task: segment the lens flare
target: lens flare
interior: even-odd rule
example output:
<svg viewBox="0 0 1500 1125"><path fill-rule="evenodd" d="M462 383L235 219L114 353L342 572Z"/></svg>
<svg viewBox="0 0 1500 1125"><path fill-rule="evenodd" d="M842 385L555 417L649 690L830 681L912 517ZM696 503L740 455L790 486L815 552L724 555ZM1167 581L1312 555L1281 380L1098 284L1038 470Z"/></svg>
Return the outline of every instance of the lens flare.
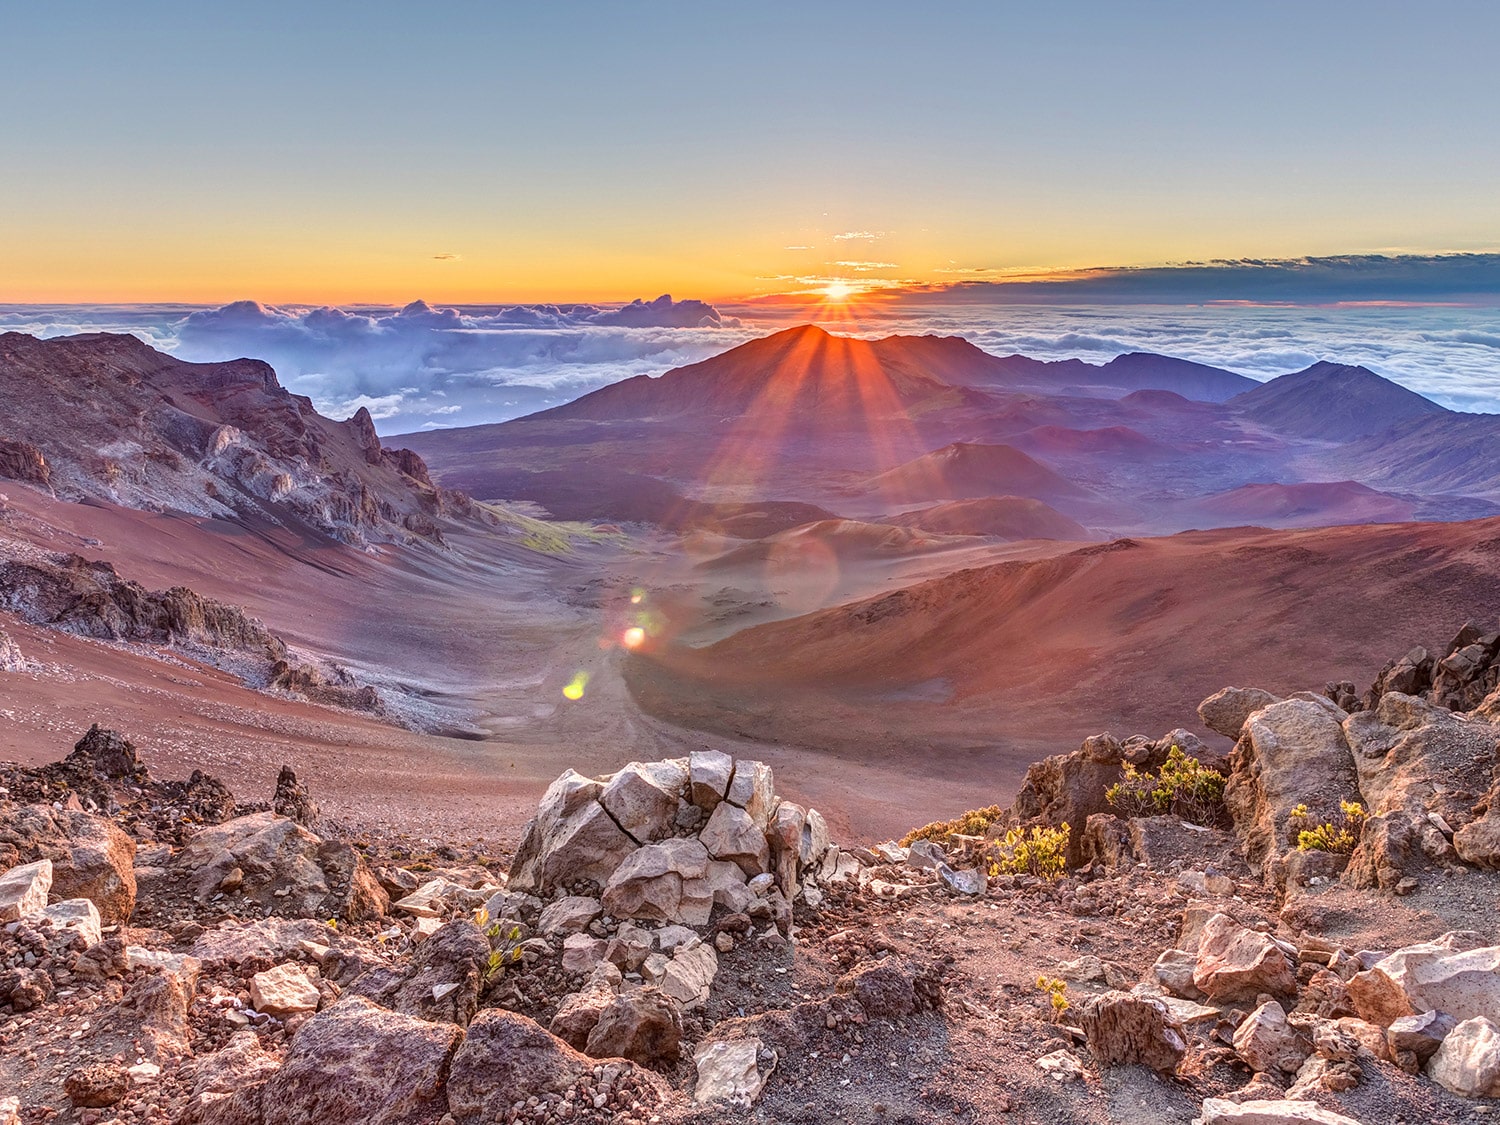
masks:
<svg viewBox="0 0 1500 1125"><path fill-rule="evenodd" d="M586 671L580 671L563 687L562 692L565 697L572 701L580 700L583 696L590 677Z"/></svg>
<svg viewBox="0 0 1500 1125"><path fill-rule="evenodd" d="M646 594L644 589L636 588L631 592L630 601L632 605L639 605L645 600Z"/></svg>
<svg viewBox="0 0 1500 1125"><path fill-rule="evenodd" d="M646 641L646 631L642 628L637 626L628 628L622 633L621 642L625 648L632 650L639 648Z"/></svg>

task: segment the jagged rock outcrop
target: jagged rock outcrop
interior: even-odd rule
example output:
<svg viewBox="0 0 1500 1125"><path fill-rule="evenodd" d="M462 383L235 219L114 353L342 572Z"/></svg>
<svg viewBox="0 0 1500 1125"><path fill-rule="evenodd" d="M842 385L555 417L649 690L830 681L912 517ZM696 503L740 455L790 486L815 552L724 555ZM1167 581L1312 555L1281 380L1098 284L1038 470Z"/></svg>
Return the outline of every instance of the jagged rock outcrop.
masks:
<svg viewBox="0 0 1500 1125"><path fill-rule="evenodd" d="M241 817L201 830L172 860L169 871L201 903L221 892L231 893L235 900L274 914L291 917L342 918L353 922L385 916L390 907L389 897L361 855L348 844L324 840L290 819L268 811Z"/></svg>
<svg viewBox="0 0 1500 1125"><path fill-rule="evenodd" d="M112 925L127 921L133 912L137 889L134 871L135 842L109 820L89 813L40 805L0 806L0 868L45 859L51 862L50 896L55 899L87 898L96 905L105 924Z"/></svg>
<svg viewBox="0 0 1500 1125"><path fill-rule="evenodd" d="M318 806L311 796L306 786L299 782L295 773L289 766L283 765L279 772L272 801L272 810L278 815L287 817L304 827L311 828L318 816Z"/></svg>
<svg viewBox="0 0 1500 1125"><path fill-rule="evenodd" d="M0 605L30 622L100 639L191 644L250 653L272 660L285 658L286 645L257 621L246 616L240 609L203 597L184 587L154 592L121 577L111 564L74 555L57 555L50 562L12 560L0 562Z"/></svg>
<svg viewBox="0 0 1500 1125"><path fill-rule="evenodd" d="M1480 707L1484 700L1500 687L1500 631L1470 621L1452 638L1439 656L1418 645L1387 664L1377 676L1371 687L1359 700L1361 710L1375 710L1384 696L1392 692L1419 697L1436 706L1455 711L1470 711Z"/></svg>
<svg viewBox="0 0 1500 1125"><path fill-rule="evenodd" d="M27 442L0 438L0 478L36 485L43 488L51 488L51 469L41 451L35 446Z"/></svg>
<svg viewBox="0 0 1500 1125"><path fill-rule="evenodd" d="M1114 990L1089 999L1079 1014L1079 1023L1084 1032L1090 1052L1101 1067L1140 1064L1165 1074L1174 1074L1188 1046L1180 1025L1172 1017L1166 1004L1159 1000Z"/></svg>
<svg viewBox="0 0 1500 1125"><path fill-rule="evenodd" d="M477 1009L492 947L480 929L470 921L457 919L442 926L419 946L409 965L403 969L376 969L357 978L350 986L350 993L367 997L390 1009L430 1021L443 1021L466 1027Z"/></svg>
<svg viewBox="0 0 1500 1125"><path fill-rule="evenodd" d="M312 1121L375 1125L399 1125L440 1118L445 1111L444 1078L464 1032L451 1024L429 1022L392 1012L358 996L344 999L312 1018L298 1033L284 1063L261 1082L205 1104L194 1116L198 1125L295 1125Z"/></svg>
<svg viewBox="0 0 1500 1125"><path fill-rule="evenodd" d="M568 770L547 790L510 867L509 889L552 897L567 883L587 882L599 888L604 911L616 917L705 925L716 905L733 911L746 910L769 889L771 911L783 928L791 915L789 904L809 887L848 875L818 813L775 796L773 772L764 763L701 750L688 758L651 763L634 762L606 778L590 779ZM764 882L759 895L748 885L757 878Z"/></svg>
<svg viewBox="0 0 1500 1125"><path fill-rule="evenodd" d="M468 497L435 487L421 457L408 450L384 450L366 408L342 423L320 416L309 399L286 392L268 365L248 358L221 363L188 363L156 351L132 335L93 334L45 339L14 332L0 334L0 395L24 426L0 433L0 476L50 489L66 499L96 498L148 510L176 509L197 516L221 517L250 514L280 522L299 522L345 542L424 540L442 543L442 520L479 518L480 513Z"/></svg>
<svg viewBox="0 0 1500 1125"><path fill-rule="evenodd" d="M1200 703L1197 710L1200 719L1207 728L1237 742L1243 731L1244 724L1251 714L1280 701L1279 697L1258 688L1225 687Z"/></svg>
<svg viewBox="0 0 1500 1125"><path fill-rule="evenodd" d="M1285 859L1294 848L1288 828L1293 808L1305 804L1314 823L1336 820L1341 814L1340 800L1360 800L1354 761L1342 725L1343 714L1332 703L1290 698L1250 714L1232 756L1230 775L1225 788L1225 802L1252 865L1279 883L1286 881Z"/></svg>

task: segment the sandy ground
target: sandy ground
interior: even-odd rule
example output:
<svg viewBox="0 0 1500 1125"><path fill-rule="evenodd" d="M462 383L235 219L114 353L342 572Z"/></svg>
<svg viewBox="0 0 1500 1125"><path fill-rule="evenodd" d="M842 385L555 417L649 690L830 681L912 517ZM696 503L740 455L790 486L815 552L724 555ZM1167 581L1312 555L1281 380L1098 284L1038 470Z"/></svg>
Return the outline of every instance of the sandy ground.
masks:
<svg viewBox="0 0 1500 1125"><path fill-rule="evenodd" d="M622 680L622 631L640 621L654 632L690 626L698 643L758 621L775 620L1017 550L958 540L912 555L772 560L772 566L725 571L700 565L733 544L698 543L687 550L666 538L579 544L561 557L529 550L506 540L476 537L449 553L405 549L363 553L290 531L58 501L11 485L0 525L2 538L104 559L152 589L181 584L247 609L298 646L339 660L376 683L402 685L483 737L457 738L414 733L362 716L247 689L228 674L146 646L112 645L28 625L1 611L0 621L34 667L0 678L0 757L34 764L62 757L92 721L119 729L139 743L159 776L184 776L199 767L218 775L244 797L269 796L280 764L287 763L309 782L327 810L363 828L485 839L501 850L513 844L543 788L566 767L602 774L633 758L657 759L707 745L765 759L777 769L784 792L824 809L840 839L869 841L899 835L917 821L950 815L989 793L967 770L934 771L931 761L873 761L868 765L822 756L815 749L694 732L642 713ZM582 699L568 700L563 689L583 672L589 677Z"/></svg>
<svg viewBox="0 0 1500 1125"><path fill-rule="evenodd" d="M840 840L872 842L977 806L1009 802L1029 763L1101 730L1152 735L1195 722L1195 702L1231 681L1291 692L1347 677L1363 680L1416 639L1440 645L1467 618L1500 616L1500 522L1277 532L1246 530L1189 534L1118 550L1052 542L1009 544L941 535L892 540L857 523L755 543L648 535L576 540L565 554L543 553L503 535L475 535L446 552L417 547L361 552L293 531L58 501L13 485L0 512L0 539L78 551L154 588L180 584L248 609L298 646L346 663L364 679L401 692L469 738L419 734L360 716L248 690L223 672L184 663L178 654L115 646L27 626L0 612L34 670L0 676L0 756L33 764L61 757L93 721L133 737L163 777L210 769L245 797L268 796L282 762L304 776L328 811L360 826L513 844L543 788L568 766L592 775L710 745L772 763L783 792L824 810ZM899 613L872 609L880 596L926 581ZM648 637L639 655L624 648L625 630L640 626ZM586 677L581 699L564 695Z"/></svg>

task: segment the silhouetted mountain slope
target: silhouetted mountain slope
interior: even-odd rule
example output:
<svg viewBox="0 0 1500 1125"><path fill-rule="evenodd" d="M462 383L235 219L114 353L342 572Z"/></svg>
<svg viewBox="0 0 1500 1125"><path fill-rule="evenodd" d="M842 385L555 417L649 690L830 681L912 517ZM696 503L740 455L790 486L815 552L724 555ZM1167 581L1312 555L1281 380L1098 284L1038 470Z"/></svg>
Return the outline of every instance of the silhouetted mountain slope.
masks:
<svg viewBox="0 0 1500 1125"><path fill-rule="evenodd" d="M1356 442L1342 451L1344 467L1378 484L1427 492L1473 492L1500 494L1500 464L1495 451L1500 448L1500 416L1487 414L1464 414L1446 411L1406 422L1383 434Z"/></svg>
<svg viewBox="0 0 1500 1125"><path fill-rule="evenodd" d="M1363 367L1321 362L1302 371L1281 376L1230 400L1229 405L1256 422L1280 433L1331 441L1346 441L1383 432L1392 426L1428 415L1441 415L1449 413L1444 407Z"/></svg>
<svg viewBox="0 0 1500 1125"><path fill-rule="evenodd" d="M1009 391L1029 387L1055 392L1068 387L1127 389L1158 388L1219 402L1256 384L1243 376L1186 361L1145 354L1126 355L1100 367L1075 360L1044 362L1020 356L996 357L957 337L897 335L874 341L835 336L815 326L802 326L753 340L707 360L669 371L658 377L640 376L601 389L568 404L535 414L531 418L612 420L669 417L692 414L723 418L774 414L807 423L821 414L833 419L853 415L877 416L909 412L918 404L958 405L966 401L954 388Z"/></svg>

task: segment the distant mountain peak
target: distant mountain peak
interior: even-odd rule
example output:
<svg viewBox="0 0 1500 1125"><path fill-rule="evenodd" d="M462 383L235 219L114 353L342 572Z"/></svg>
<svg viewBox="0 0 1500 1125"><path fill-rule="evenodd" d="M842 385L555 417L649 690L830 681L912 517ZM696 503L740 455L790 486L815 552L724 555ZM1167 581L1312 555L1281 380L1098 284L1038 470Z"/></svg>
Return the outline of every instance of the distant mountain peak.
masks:
<svg viewBox="0 0 1500 1125"><path fill-rule="evenodd" d="M1302 370L1272 379L1228 402L1251 420L1277 431L1315 439L1343 442L1382 433L1390 428L1426 416L1451 413L1441 405L1363 366L1320 361Z"/></svg>

